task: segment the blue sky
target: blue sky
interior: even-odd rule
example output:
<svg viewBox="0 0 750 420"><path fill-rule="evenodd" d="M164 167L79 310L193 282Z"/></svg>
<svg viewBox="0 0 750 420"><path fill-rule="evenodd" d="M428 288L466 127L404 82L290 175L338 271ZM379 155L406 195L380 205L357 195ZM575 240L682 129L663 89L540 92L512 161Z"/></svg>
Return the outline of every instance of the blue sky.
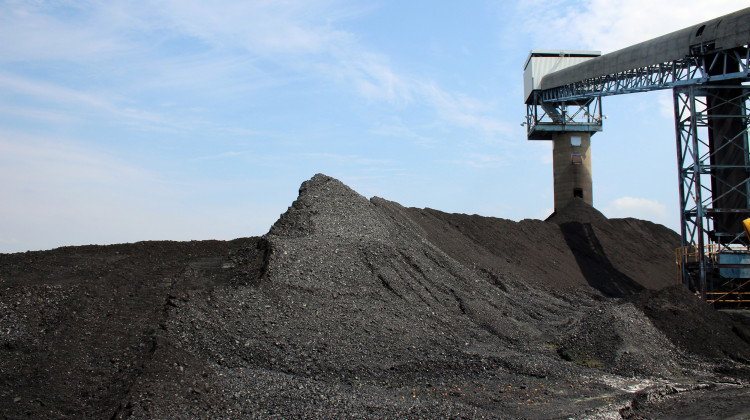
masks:
<svg viewBox="0 0 750 420"><path fill-rule="evenodd" d="M543 0L505 1L348 1L326 0L239 1L0 1L0 253L44 249L67 245L103 244L152 240L230 239L264 234L296 197L300 183L320 172L337 178L368 198L376 195L409 206L513 219L544 218L552 211L551 144L525 139L522 71L530 49L590 49L608 52L746 7L747 1ZM677 179L671 97L668 91L604 98L605 130L592 138L594 205L610 217L640 217L678 229Z"/></svg>

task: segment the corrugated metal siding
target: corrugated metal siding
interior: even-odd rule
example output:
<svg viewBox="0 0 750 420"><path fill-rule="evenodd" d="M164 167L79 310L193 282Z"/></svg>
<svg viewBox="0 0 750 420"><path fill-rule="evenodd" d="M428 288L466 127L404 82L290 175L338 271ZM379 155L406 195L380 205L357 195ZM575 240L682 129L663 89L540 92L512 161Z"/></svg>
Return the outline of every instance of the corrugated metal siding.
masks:
<svg viewBox="0 0 750 420"><path fill-rule="evenodd" d="M542 80L546 75L593 59L595 57L581 57L559 56L552 57L546 56L538 57L532 56L525 69L524 74L524 101L528 100L532 90L540 89Z"/></svg>

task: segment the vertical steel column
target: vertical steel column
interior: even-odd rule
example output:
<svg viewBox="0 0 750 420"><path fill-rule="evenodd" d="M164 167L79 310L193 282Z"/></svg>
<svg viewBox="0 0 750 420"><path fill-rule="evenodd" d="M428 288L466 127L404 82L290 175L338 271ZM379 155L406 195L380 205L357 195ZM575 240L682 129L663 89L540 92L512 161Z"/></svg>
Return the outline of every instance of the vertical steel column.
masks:
<svg viewBox="0 0 750 420"><path fill-rule="evenodd" d="M687 226L688 221L686 212L687 208L687 201L689 197L690 185L686 186L686 181L688 173L685 167L686 158L688 153L687 143L683 137L684 129L684 115L685 109L683 97L678 89L673 89L673 100L675 120L675 127L677 159L679 199L681 246L678 256L679 259L680 277L686 287L691 288L691 279L688 265L689 261L689 247L691 243L690 238L688 235L689 230Z"/></svg>
<svg viewBox="0 0 750 420"><path fill-rule="evenodd" d="M683 281L688 288L699 291L702 299L706 300L707 284L706 273L705 236L703 190L701 175L705 172L702 164L702 160L698 128L702 121L701 114L696 105L696 85L691 85L686 87L675 88L673 94L675 109L676 139L678 156L678 169L680 196L681 226L681 233L683 250L680 255L683 272Z"/></svg>
<svg viewBox="0 0 750 420"><path fill-rule="evenodd" d="M688 88L691 128L690 133L691 137L693 168L694 166L694 192L696 203L695 226L695 233L697 237L698 257L698 278L701 299L705 301L707 298L706 259L705 227L705 213L703 197L703 191L702 176L704 172L701 156L699 133L698 129L701 121L703 121L696 106L696 86L693 85Z"/></svg>

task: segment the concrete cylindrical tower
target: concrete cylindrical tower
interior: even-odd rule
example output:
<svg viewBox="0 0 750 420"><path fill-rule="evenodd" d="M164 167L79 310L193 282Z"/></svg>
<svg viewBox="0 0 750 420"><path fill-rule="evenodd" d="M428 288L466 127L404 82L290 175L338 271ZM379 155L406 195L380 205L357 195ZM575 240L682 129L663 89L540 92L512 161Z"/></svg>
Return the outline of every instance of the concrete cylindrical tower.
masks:
<svg viewBox="0 0 750 420"><path fill-rule="evenodd" d="M593 206L593 197L590 143L591 132L558 132L553 135L553 163L554 185L554 202L555 210L560 210L576 198L581 199L588 204Z"/></svg>

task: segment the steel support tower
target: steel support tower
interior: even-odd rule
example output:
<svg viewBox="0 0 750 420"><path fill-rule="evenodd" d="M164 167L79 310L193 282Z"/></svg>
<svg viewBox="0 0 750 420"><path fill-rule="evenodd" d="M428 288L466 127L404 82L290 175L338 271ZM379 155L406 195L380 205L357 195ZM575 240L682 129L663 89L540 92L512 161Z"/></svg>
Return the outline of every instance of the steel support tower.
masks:
<svg viewBox="0 0 750 420"><path fill-rule="evenodd" d="M665 89L673 89L682 247L678 250L677 259L682 282L704 300L725 305L750 303L750 243L741 222L750 217L750 150L748 143L750 92L750 12L749 8L552 73L544 77L538 89L528 96L526 122L528 139L537 138L563 121L579 124L596 124L601 131L601 98L605 96ZM558 115L569 116L562 121Z"/></svg>

